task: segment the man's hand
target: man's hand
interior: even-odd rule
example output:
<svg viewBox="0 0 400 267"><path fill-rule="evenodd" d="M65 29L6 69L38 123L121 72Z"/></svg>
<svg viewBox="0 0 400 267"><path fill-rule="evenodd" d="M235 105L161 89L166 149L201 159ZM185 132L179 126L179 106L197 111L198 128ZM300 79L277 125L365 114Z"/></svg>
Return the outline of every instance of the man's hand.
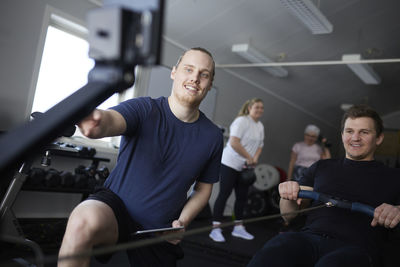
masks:
<svg viewBox="0 0 400 267"><path fill-rule="evenodd" d="M298 198L298 194L300 190L300 186L299 186L298 182L292 181L285 181L287 182L280 183L279 186L279 192L280 196L282 199L291 200L296 200L297 205L300 205L302 200L301 198Z"/></svg>
<svg viewBox="0 0 400 267"><path fill-rule="evenodd" d="M379 224L387 228L394 228L400 221L400 208L389 204L383 203L375 209L374 216L374 217L370 225L374 227Z"/></svg>
<svg viewBox="0 0 400 267"><path fill-rule="evenodd" d="M95 109L92 113L82 120L78 125L82 133L87 137L95 139L110 136L115 136L120 135L124 133L126 129L126 122L123 116L118 112L112 109L106 110Z"/></svg>
<svg viewBox="0 0 400 267"><path fill-rule="evenodd" d="M90 138L97 138L101 133L100 123L102 118L102 111L96 109L89 115L82 120L78 125L83 135Z"/></svg>
<svg viewBox="0 0 400 267"><path fill-rule="evenodd" d="M174 220L172 224L172 227L180 227L185 225L180 221L178 220ZM168 240L167 240L168 242L173 244L176 245L181 242L182 238L178 238L180 239ZM185 227L184 229L180 229L176 231L173 231L173 233L177 233L179 232L183 234L185 231ZM167 233L172 233L171 231Z"/></svg>

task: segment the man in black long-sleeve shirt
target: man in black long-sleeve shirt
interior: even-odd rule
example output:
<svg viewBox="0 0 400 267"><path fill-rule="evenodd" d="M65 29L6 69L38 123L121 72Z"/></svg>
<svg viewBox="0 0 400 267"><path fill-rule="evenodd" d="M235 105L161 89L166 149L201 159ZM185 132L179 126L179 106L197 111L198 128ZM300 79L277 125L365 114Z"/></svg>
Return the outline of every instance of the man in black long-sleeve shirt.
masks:
<svg viewBox="0 0 400 267"><path fill-rule="evenodd" d="M305 226L300 232L291 232L283 233L268 241L265 245L253 258L248 266L283 266L287 267L294 266L381 266L380 258L384 232L389 228L395 227L400 221L400 197L400 169L389 168L374 160L375 149L384 141L382 120L375 111L363 105L353 107L346 112L342 121L342 139L346 154L345 159L330 159L318 161L309 168L299 182L290 181L279 184L279 190L281 198L280 207L282 213L290 212L310 205L310 200L297 198L299 190L312 190L343 199L367 204L376 207L373 220L367 215L333 207L314 210L308 214ZM285 216L284 220L289 221L295 216ZM311 205L319 205L314 201Z"/></svg>

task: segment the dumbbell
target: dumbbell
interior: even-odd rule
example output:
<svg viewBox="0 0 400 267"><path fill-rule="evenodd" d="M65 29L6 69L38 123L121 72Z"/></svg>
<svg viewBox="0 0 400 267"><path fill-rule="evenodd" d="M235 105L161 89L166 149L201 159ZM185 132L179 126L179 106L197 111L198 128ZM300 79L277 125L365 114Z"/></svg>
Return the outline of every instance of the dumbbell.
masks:
<svg viewBox="0 0 400 267"><path fill-rule="evenodd" d="M93 177L93 178L95 177L97 173L96 167L95 165L91 165L87 167L84 170L84 171L89 177Z"/></svg>
<svg viewBox="0 0 400 267"><path fill-rule="evenodd" d="M99 185L103 185L106 179L109 175L110 173L108 168L104 166L100 167L102 168L97 169L97 184Z"/></svg>
<svg viewBox="0 0 400 267"><path fill-rule="evenodd" d="M96 170L94 166L85 167L81 165L76 168L75 169L75 182L74 187L76 188L83 189L87 189L91 190L95 188L96 182L96 177L95 179Z"/></svg>
<svg viewBox="0 0 400 267"><path fill-rule="evenodd" d="M95 188L97 184L97 181L95 177L93 177L89 176L88 179L88 184L87 188L91 191L93 191Z"/></svg>
<svg viewBox="0 0 400 267"><path fill-rule="evenodd" d="M97 172L96 167L95 165L91 165L87 167L86 166L85 171L88 177L88 182L87 187L89 190L93 190L95 187L97 183L97 178L96 180Z"/></svg>
<svg viewBox="0 0 400 267"><path fill-rule="evenodd" d="M86 157L93 157L96 153L97 152L95 148L82 146L75 146L77 147L73 147L78 151L79 155Z"/></svg>
<svg viewBox="0 0 400 267"><path fill-rule="evenodd" d="M75 169L74 172L75 170L75 174L85 174L85 169L86 167L82 165L78 165Z"/></svg>
<svg viewBox="0 0 400 267"><path fill-rule="evenodd" d="M46 187L57 187L61 185L61 179L60 172L54 169L49 169L45 177L45 183Z"/></svg>
<svg viewBox="0 0 400 267"><path fill-rule="evenodd" d="M90 157L94 157L95 156L97 152L95 148L89 147L87 147L88 151L89 158Z"/></svg>
<svg viewBox="0 0 400 267"><path fill-rule="evenodd" d="M84 173L77 173L76 172L75 177L74 187L80 189L86 189L88 185L88 178L86 174Z"/></svg>
<svg viewBox="0 0 400 267"><path fill-rule="evenodd" d="M61 177L61 185L64 187L73 187L75 183L75 177L71 172L67 171L62 171L60 175Z"/></svg>
<svg viewBox="0 0 400 267"><path fill-rule="evenodd" d="M35 168L37 167L30 169L27 181L30 185L35 186L42 186L44 185L44 181L46 174L46 170L41 168Z"/></svg>

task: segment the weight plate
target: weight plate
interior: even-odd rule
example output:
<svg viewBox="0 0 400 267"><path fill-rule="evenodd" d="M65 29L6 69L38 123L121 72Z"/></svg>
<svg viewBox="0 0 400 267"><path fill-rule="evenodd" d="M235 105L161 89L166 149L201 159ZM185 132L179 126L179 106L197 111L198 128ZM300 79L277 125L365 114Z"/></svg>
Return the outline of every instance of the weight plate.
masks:
<svg viewBox="0 0 400 267"><path fill-rule="evenodd" d="M267 190L278 184L280 180L280 175L278 171L274 166L267 164L260 164L255 167L256 178L257 178L254 184L252 185L257 189L263 191Z"/></svg>

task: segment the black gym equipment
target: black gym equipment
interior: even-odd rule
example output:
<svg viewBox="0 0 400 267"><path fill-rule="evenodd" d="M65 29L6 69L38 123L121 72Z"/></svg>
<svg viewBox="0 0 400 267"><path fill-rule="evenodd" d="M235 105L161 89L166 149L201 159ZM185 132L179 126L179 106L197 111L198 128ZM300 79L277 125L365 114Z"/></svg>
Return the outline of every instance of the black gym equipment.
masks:
<svg viewBox="0 0 400 267"><path fill-rule="evenodd" d="M15 174L13 179L1 203L0 208L1 221L0 230L0 240L7 243L16 244L22 245L30 248L34 252L37 266L44 266L43 262L44 256L42 251L40 247L37 243L25 238L23 231L15 215L12 210L12 207L15 201L20 190L27 178L32 164L32 161L28 159L22 165L19 171Z"/></svg>
<svg viewBox="0 0 400 267"><path fill-rule="evenodd" d="M57 187L61 186L61 177L60 172L54 169L49 169L45 177L45 186L48 187L52 188L53 187Z"/></svg>
<svg viewBox="0 0 400 267"><path fill-rule="evenodd" d="M59 136L70 137L74 134L76 130L76 126L74 125L69 125L71 126L67 126L62 132L60 132ZM43 116L43 113L41 112L33 112L31 115L32 118L35 119L39 118L39 117Z"/></svg>
<svg viewBox="0 0 400 267"><path fill-rule="evenodd" d="M250 190L250 191L247 198L247 202L244 209L244 217L246 218L263 216L267 214L270 208L267 202L267 197L266 192L257 190Z"/></svg>
<svg viewBox="0 0 400 267"><path fill-rule="evenodd" d="M103 185L108 176L109 176L110 172L108 168L104 166L103 166L96 170L96 177L97 185Z"/></svg>
<svg viewBox="0 0 400 267"><path fill-rule="evenodd" d="M240 174L239 181L242 184L246 186L250 186L251 185L255 182L257 178L255 173L254 166L248 166L246 162L245 165Z"/></svg>
<svg viewBox="0 0 400 267"><path fill-rule="evenodd" d="M61 186L64 187L68 188L72 188L75 182L75 175L68 171L63 171L60 173L61 181Z"/></svg>
<svg viewBox="0 0 400 267"><path fill-rule="evenodd" d="M3 150L0 154L0 178L11 170L16 170L21 166L14 176L1 203L0 210L0 240L5 242L28 245L35 253L37 266L43 266L43 254L38 244L25 238L15 216L12 211L12 206L28 175L32 164L31 158L70 127L88 115L100 104L116 92L121 92L132 86L135 80L134 73L135 65L154 65L160 63L161 53L162 28L164 5L164 0L145 0L139 1L117 0L111 1L109 5L107 0L105 0L102 8L92 10L88 15L89 39L89 56L95 60L95 65L88 75L88 83L76 92L33 120L26 123L2 135L0 139L0 146Z"/></svg>
<svg viewBox="0 0 400 267"><path fill-rule="evenodd" d="M255 167L258 172L257 180L260 177L260 181L257 185L250 186L249 190L246 204L244 210L244 216L248 218L252 217L256 217L263 216L267 214L273 214L279 212L280 208L279 207L280 197L279 193L278 188L279 183L286 181L286 172L282 169L280 167L267 165L268 164L262 164ZM279 175L279 180L275 181L274 176L274 172L271 171L275 168L277 172L276 174ZM278 184L273 184L275 182Z"/></svg>
<svg viewBox="0 0 400 267"><path fill-rule="evenodd" d="M42 168L34 167L35 168L31 168L28 174L27 184L28 184L33 187L40 187L44 186L44 181L46 174L46 170Z"/></svg>

